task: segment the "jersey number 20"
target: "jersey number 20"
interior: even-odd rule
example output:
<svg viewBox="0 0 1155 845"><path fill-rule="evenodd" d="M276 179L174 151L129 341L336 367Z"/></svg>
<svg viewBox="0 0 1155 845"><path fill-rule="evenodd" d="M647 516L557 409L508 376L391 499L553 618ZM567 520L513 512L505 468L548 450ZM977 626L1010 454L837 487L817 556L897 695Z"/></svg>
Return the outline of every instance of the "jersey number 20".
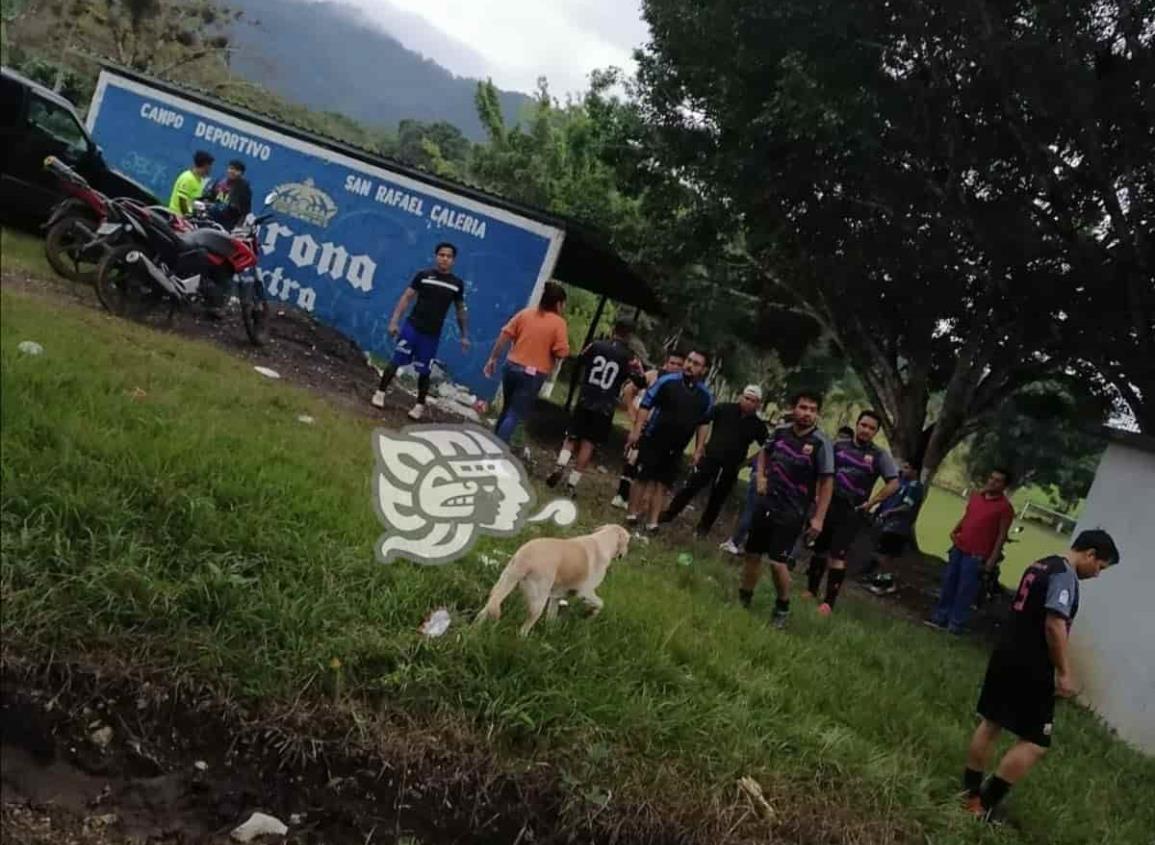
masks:
<svg viewBox="0 0 1155 845"><path fill-rule="evenodd" d="M620 367L617 362L598 355L593 360L588 379L589 383L608 391L612 386L619 372Z"/></svg>

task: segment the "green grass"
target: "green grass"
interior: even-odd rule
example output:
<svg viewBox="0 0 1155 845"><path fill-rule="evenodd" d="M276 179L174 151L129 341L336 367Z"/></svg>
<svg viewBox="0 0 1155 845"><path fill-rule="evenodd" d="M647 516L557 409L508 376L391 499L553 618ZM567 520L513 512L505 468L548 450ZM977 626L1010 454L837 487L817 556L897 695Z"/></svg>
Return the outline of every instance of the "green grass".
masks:
<svg viewBox="0 0 1155 845"><path fill-rule="evenodd" d="M3 258L3 266L5 270L18 270L50 278L55 277L44 255L44 241L27 232L5 226L0 229L0 252Z"/></svg>
<svg viewBox="0 0 1155 845"><path fill-rule="evenodd" d="M1024 570L1033 562L1047 555L1061 552L1069 546L1070 538L1030 522L1015 521L1009 541L1004 550L1006 557L1000 568L1001 582L1008 587L1016 586ZM950 544L950 533L963 514L965 502L961 497L943 488L932 487L919 515L917 527L920 548L927 554L945 556ZM1021 502L1015 501L1016 509L1021 508Z"/></svg>
<svg viewBox="0 0 1155 845"><path fill-rule="evenodd" d="M734 606L734 570L702 546L692 567L680 567L662 545L637 546L601 589L607 608L595 621L567 617L522 641L515 638L521 600L514 596L500 625L466 626L516 542L485 542L463 561L439 567L375 563L371 546L381 530L370 507L370 426L289 385L268 381L217 349L146 331L99 313L6 293L2 294L2 523L2 631L6 645L34 658L110 651L143 665L190 671L230 696L290 701L300 694L322 697L331 659L342 661L343 688L354 702L383 701L414 714L452 718L473 736L486 737L503 760L548 761L566 771L578 803L612 793L616 803L655 791L668 803L705 808L732 801L735 779L748 774L763 782L781 815L806 807L815 841L1148 843L1154 827L1155 762L1119 743L1087 710L1061 705L1053 753L1008 802L1017 828L982 831L953 806L984 658L977 645L945 639L850 598L834 619L821 621L800 602L788 633L766 627L770 600L764 586L752 615ZM442 604L455 615L449 636L426 642L415 629L427 611ZM30 358L15 351L24 338L44 343L46 354ZM312 427L296 421L303 412L317 419Z"/></svg>

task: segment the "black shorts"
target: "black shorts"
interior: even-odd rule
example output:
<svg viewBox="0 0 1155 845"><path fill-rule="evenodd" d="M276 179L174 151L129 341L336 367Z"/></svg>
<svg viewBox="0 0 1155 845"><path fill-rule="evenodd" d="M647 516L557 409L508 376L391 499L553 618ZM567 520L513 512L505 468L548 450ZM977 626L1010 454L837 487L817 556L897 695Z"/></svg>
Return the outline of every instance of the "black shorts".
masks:
<svg viewBox="0 0 1155 845"><path fill-rule="evenodd" d="M813 554L826 556L839 560L846 560L851 546L865 523L860 513L847 501L835 495L831 502L823 524L823 530L815 542Z"/></svg>
<svg viewBox="0 0 1155 845"><path fill-rule="evenodd" d="M666 487L673 487L681 472L682 460L685 444L672 443L668 438L645 436L640 442L637 463L637 480L647 482L657 482Z"/></svg>
<svg viewBox="0 0 1155 845"><path fill-rule="evenodd" d="M747 539L745 551L749 554L767 555L773 562L786 563L792 560L796 544L805 527L805 520L794 515L782 516L770 511L763 511L754 515Z"/></svg>
<svg viewBox="0 0 1155 845"><path fill-rule="evenodd" d="M994 652L990 660L976 709L979 715L1016 735L1021 739L1043 747L1050 747L1053 722L1055 693L1053 671L1049 665L1038 667L1025 667Z"/></svg>
<svg viewBox="0 0 1155 845"><path fill-rule="evenodd" d="M910 542L910 538L908 534L884 531L879 536L876 546L876 551L880 554L889 557L899 557L904 554Z"/></svg>
<svg viewBox="0 0 1155 845"><path fill-rule="evenodd" d="M613 422L613 413L605 414L579 405L572 413L567 429L567 437L579 441L587 441L599 445L603 444L607 441L612 430Z"/></svg>

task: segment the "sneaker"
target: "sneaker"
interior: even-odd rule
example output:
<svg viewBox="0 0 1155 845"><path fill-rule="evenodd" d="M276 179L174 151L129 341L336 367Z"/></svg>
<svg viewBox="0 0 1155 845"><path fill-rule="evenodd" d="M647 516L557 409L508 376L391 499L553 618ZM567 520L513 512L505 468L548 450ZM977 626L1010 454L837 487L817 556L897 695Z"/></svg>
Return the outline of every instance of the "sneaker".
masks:
<svg viewBox="0 0 1155 845"><path fill-rule="evenodd" d="M734 543L732 539L729 539L719 545L719 549L731 555L741 555L741 549Z"/></svg>
<svg viewBox="0 0 1155 845"><path fill-rule="evenodd" d="M564 467L558 466L550 473L545 482L548 488L554 488L560 481L564 471Z"/></svg>
<svg viewBox="0 0 1155 845"><path fill-rule="evenodd" d="M568 498L572 499L576 499L577 495L577 487L572 484L565 484L565 494Z"/></svg>
<svg viewBox="0 0 1155 845"><path fill-rule="evenodd" d="M625 521L628 526L634 527L638 526L639 520L639 516L632 514L627 514Z"/></svg>
<svg viewBox="0 0 1155 845"><path fill-rule="evenodd" d="M832 613L832 607L828 603L824 602L817 607L818 614L824 617L829 617Z"/></svg>
<svg viewBox="0 0 1155 845"><path fill-rule="evenodd" d="M948 630L947 629L946 625L932 618L923 620L924 625L935 630L942 631Z"/></svg>
<svg viewBox="0 0 1155 845"><path fill-rule="evenodd" d="M628 508L628 503L620 496L615 496L611 503L611 507L624 510Z"/></svg>
<svg viewBox="0 0 1155 845"><path fill-rule="evenodd" d="M376 390L371 399L371 405L378 408L385 408L385 392L381 390Z"/></svg>
<svg viewBox="0 0 1155 845"><path fill-rule="evenodd" d="M657 535L659 531L660 527L658 524L650 524L645 526L645 534L652 537Z"/></svg>
<svg viewBox="0 0 1155 845"><path fill-rule="evenodd" d="M417 421L423 418L425 409L425 405L421 403L417 403L408 413L408 417L412 420Z"/></svg>
<svg viewBox="0 0 1155 845"><path fill-rule="evenodd" d="M781 630L785 628L789 617L789 611L774 610L771 620L771 626L775 629Z"/></svg>

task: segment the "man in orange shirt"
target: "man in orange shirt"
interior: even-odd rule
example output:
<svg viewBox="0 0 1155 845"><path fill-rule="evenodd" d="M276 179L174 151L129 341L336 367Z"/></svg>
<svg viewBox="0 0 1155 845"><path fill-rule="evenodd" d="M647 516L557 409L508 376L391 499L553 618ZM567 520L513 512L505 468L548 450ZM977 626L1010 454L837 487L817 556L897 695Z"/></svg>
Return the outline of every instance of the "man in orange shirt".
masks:
<svg viewBox="0 0 1155 845"><path fill-rule="evenodd" d="M569 357L568 328L562 315L566 300L565 290L559 283L551 281L546 283L538 305L522 309L503 328L484 367L484 373L488 379L494 376L498 359L507 345L512 344L502 375L503 407L495 427L496 435L505 442L510 443L518 425L532 410L534 400L554 366L555 361Z"/></svg>

